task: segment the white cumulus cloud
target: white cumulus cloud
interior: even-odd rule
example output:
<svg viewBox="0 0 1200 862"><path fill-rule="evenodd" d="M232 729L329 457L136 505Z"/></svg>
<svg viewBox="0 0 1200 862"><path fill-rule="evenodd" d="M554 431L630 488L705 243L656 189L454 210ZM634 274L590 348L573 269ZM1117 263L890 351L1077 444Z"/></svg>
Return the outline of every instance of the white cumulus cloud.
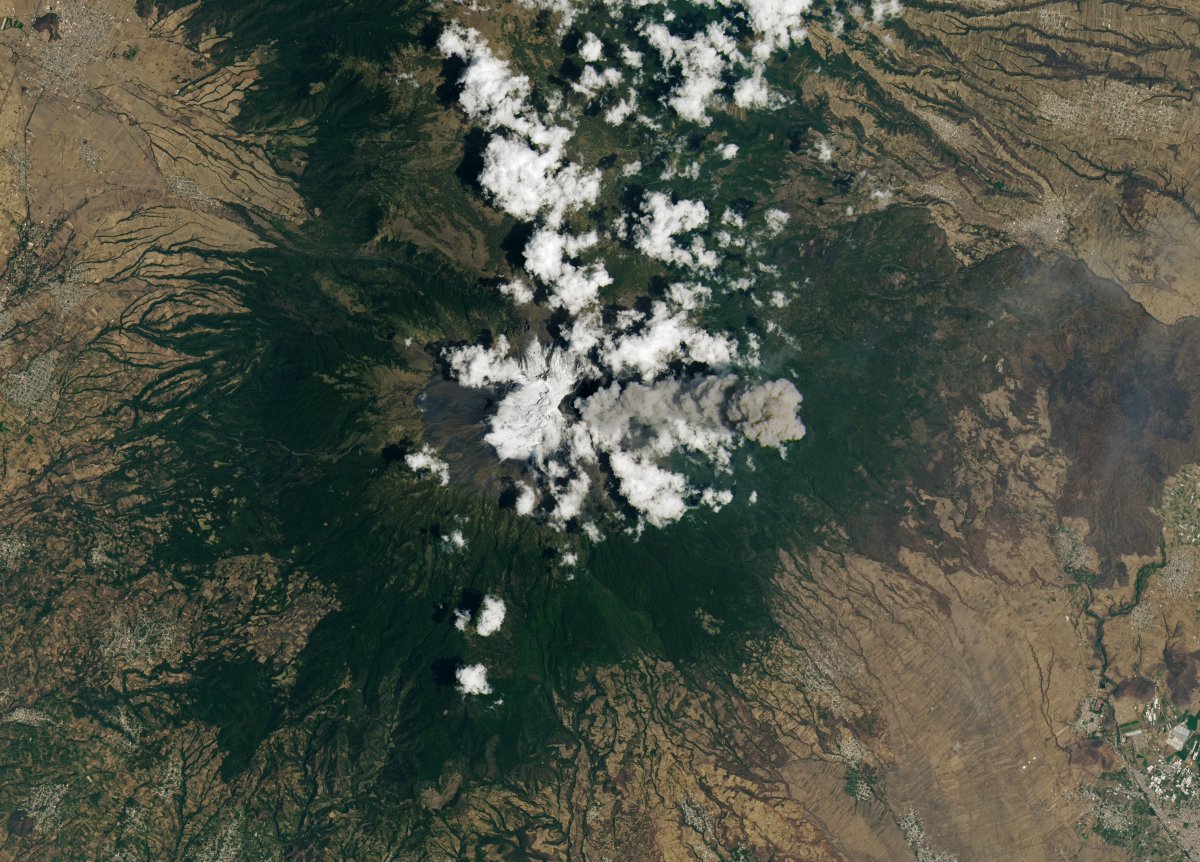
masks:
<svg viewBox="0 0 1200 862"><path fill-rule="evenodd" d="M780 49L787 50L794 43L802 42L806 36L805 18L812 5L812 0L743 0L742 4L745 8L751 23L768 52Z"/></svg>
<svg viewBox="0 0 1200 862"><path fill-rule="evenodd" d="M663 59L664 64L676 71L680 79L666 100L679 116L703 125L710 124L708 109L721 103L720 92L725 85L723 77L732 60L740 56L735 39L728 32L723 24L714 23L687 39L673 34L665 24L649 23L642 26L642 33Z"/></svg>
<svg viewBox="0 0 1200 862"><path fill-rule="evenodd" d="M677 235L694 231L708 222L708 210L702 202L690 200L672 201L669 196L661 192L651 192L644 200L642 206L643 212L634 232L636 247L648 256L662 261L690 268L714 268L718 262L716 254L706 249L700 237L695 237L690 245L685 246L675 240Z"/></svg>
<svg viewBox="0 0 1200 862"><path fill-rule="evenodd" d="M458 668L455 673L458 690L465 695L487 695L492 693L492 688L487 679L487 668L481 663L465 665Z"/></svg>
<svg viewBox="0 0 1200 862"><path fill-rule="evenodd" d="M493 595L488 595L484 598L476 618L475 627L476 633L483 637L487 637L500 630L506 615L506 606L503 600Z"/></svg>
<svg viewBox="0 0 1200 862"><path fill-rule="evenodd" d="M652 313L643 326L627 333L619 333L609 339L605 357L608 364L616 374L633 368L644 378L652 378L666 370L666 365L674 359L685 359L714 366L727 366L732 363L737 347L736 342L725 336L715 335L690 323L686 312L671 310L665 302L655 302Z"/></svg>
<svg viewBox="0 0 1200 862"><path fill-rule="evenodd" d="M872 0L872 17L875 23L881 23L887 19L892 17L896 17L902 14L903 8L899 0Z"/></svg>
<svg viewBox="0 0 1200 862"><path fill-rule="evenodd" d="M599 61L603 55L603 44L599 38L592 32L586 32L579 49L580 56L588 63L594 63Z"/></svg>
<svg viewBox="0 0 1200 862"><path fill-rule="evenodd" d="M626 78L620 71L586 67L577 86L545 96L546 115L532 109L532 84L492 52L478 32L452 24L439 42L444 54L464 60L461 103L465 113L490 131L479 181L487 200L532 228L522 252L522 271L498 288L516 303L544 306L529 319L538 324L518 347L501 335L490 342L446 348L449 375L462 386L491 391L494 402L485 439L500 459L519 465L514 509L523 516L542 512L557 527L584 516L589 494L607 487L640 516L637 528L670 524L696 505L719 509L733 498L726 487L691 485L678 459L704 461L726 476L734 451L746 440L774 447L803 436L799 391L786 379L753 385L738 376L758 361L759 341L750 333L744 354L735 338L706 328L702 317L716 289L755 291L755 281L737 272L722 274L720 256L705 244L711 216L705 203L650 189L636 212L618 217L610 234L578 229L579 213L595 218L602 172L570 162L566 148L573 132L553 118L569 115L568 100L579 93L588 98ZM639 31L674 77L667 103L684 119L707 124L709 110L729 100L754 106L770 99L762 73L766 54L802 37L796 16L802 4L781 0L773 19L765 0L751 16L759 36L753 57L742 56L730 32L718 23L682 36L648 18ZM640 256L688 271L687 276L631 307L601 304L603 290L614 282L603 256L613 253L613 241L629 241ZM781 231L786 213L768 210L765 231L756 234L740 213L727 209L713 237L721 248L738 248L746 260L740 268L775 276L754 259L760 238ZM474 621L456 612L455 626L487 636L501 627L506 609L502 600L489 595ZM622 122L636 109L643 72L633 71L626 97L608 108L608 122ZM700 164L665 158L662 176L699 179ZM472 665L459 680L463 691L490 691L483 665ZM589 65L605 55L598 35L585 33L579 53ZM622 52L626 66L636 70L643 58L627 46ZM717 147L722 159L737 156L736 143ZM643 165L630 161L620 173L639 173ZM588 520L593 540L602 533Z"/></svg>
<svg viewBox="0 0 1200 862"><path fill-rule="evenodd" d="M449 465L439 457L433 448L425 444L418 452L408 453L405 457L406 465L415 472L437 478L440 484L444 486L449 485Z"/></svg>
<svg viewBox="0 0 1200 862"><path fill-rule="evenodd" d="M612 279L602 263L597 262L584 266L573 265L569 259L594 246L599 239L595 232L574 236L543 228L533 235L524 249L525 268L552 289L550 305L563 307L574 316L596 302L599 289L612 283Z"/></svg>
<svg viewBox="0 0 1200 862"><path fill-rule="evenodd" d="M574 164L564 164L559 149L543 150L520 141L501 137L492 137L484 151L484 167L478 179L497 207L520 220L530 220L542 215L550 224L558 224L567 212L595 202L600 192L600 172L596 170L587 171Z"/></svg>
<svg viewBox="0 0 1200 862"><path fill-rule="evenodd" d="M759 70L750 76L739 80L734 87L734 102L740 108L755 108L766 107L770 101L770 93L767 83Z"/></svg>
<svg viewBox="0 0 1200 862"><path fill-rule="evenodd" d="M679 519L686 512L687 506L685 496L688 490L685 477L680 474L663 469L647 459L618 450L611 457L611 464L614 475L618 481L621 495L654 526L663 526Z"/></svg>

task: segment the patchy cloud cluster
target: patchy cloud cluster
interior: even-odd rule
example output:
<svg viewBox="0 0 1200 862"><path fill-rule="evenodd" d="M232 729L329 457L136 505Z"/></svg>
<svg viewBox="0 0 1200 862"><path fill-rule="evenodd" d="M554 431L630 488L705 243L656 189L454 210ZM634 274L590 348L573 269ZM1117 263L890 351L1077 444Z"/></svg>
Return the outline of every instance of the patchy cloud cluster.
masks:
<svg viewBox="0 0 1200 862"><path fill-rule="evenodd" d="M512 72L475 31L452 23L439 40L443 53L463 60L460 102L465 114L491 132L479 181L490 202L533 227L522 250L523 274L503 284L502 291L518 304L539 303L565 314L543 340L535 337L519 349L502 335L489 344L450 348L446 356L451 375L464 387L494 390L498 397L486 439L500 458L526 467L515 502L519 514L541 513L558 526L583 515L592 488L603 480L641 520L657 527L677 520L696 504L718 509L733 499L731 490L695 485L672 465L678 454L694 455L727 473L733 452L745 439L776 448L804 436L798 389L787 379L753 384L738 372L757 363L757 343L706 329L696 321L711 296L721 258L701 234L710 227L709 208L700 200L680 199L665 191L647 191L638 209L607 238L595 231L572 232L571 215L588 211L600 195L600 172L568 161L569 125L535 111L528 77ZM680 117L700 122L720 85L722 62L737 56L737 42L714 24L701 35L682 41L661 25L644 27L648 40L673 62L685 66L695 85L671 98ZM626 239L639 252L682 275L661 294L632 307L601 306L601 294L614 280L597 252L606 239ZM722 246L756 247L744 215L726 213L716 240ZM800 34L779 18L764 39L774 48L784 47ZM589 31L578 50L591 65L605 57L604 45ZM770 209L760 232L764 238L779 232L787 215ZM621 77L596 69L583 89L619 84ZM503 603L475 623L478 634L504 618ZM427 469L424 450L410 466ZM680 369L703 369L684 376ZM721 157L737 155L726 147Z"/></svg>
<svg viewBox="0 0 1200 862"><path fill-rule="evenodd" d="M549 225L558 225L567 213L595 202L600 190L600 171L585 169L565 159L564 147L571 134L569 129L546 122L527 102L532 89L528 77L512 73L506 63L496 57L477 31L454 24L442 33L438 45L445 56L458 58L466 63L459 102L467 115L495 132L487 145L479 181L495 205L519 220L543 219Z"/></svg>
<svg viewBox="0 0 1200 862"><path fill-rule="evenodd" d="M437 455L435 451L429 446L424 446L421 450L407 454L405 458L406 465L415 472L436 478L440 484L444 486L449 484L449 465Z"/></svg>
<svg viewBox="0 0 1200 862"><path fill-rule="evenodd" d="M710 331L702 320L715 291L747 291L759 278L779 278L774 268L753 261L762 243L784 230L789 215L775 208L759 215L726 209L718 218L704 201L678 197L668 189L648 189L608 232L589 227L605 181L602 171L575 163L567 156L575 116L562 105L571 98L606 98L605 121L623 123L645 102L646 51L655 54L671 84L663 101L681 120L706 126L711 111L730 102L744 108L769 107L773 99L764 76L770 56L803 40L810 0L744 0L727 19L682 32L665 6L638 25L639 45L610 44L590 30L581 37L575 52L586 64L573 83L537 103L552 107L538 110L529 78L512 70L475 30L451 23L438 42L443 55L463 61L459 102L466 116L489 132L478 180L489 203L530 226L516 273L499 287L516 305L540 304L553 313L544 332L517 346L502 335L487 343L448 348L444 354L451 376L462 386L493 391L495 402L486 439L501 460L522 466L514 506L521 515L539 513L556 526L584 516L589 497L600 487L611 490L641 523L668 525L696 506L721 507L733 499L719 477L731 470L732 454L747 441L780 450L803 436L800 393L789 379L755 382L759 346L754 336ZM614 280L604 256L622 247L666 268L675 278L627 308L603 299ZM459 622L485 636L504 619L502 603ZM682 459L706 463L717 482L697 487L679 468ZM702 167L694 162L663 173L695 179ZM770 295L772 305L787 305L793 295L782 285ZM715 152L722 162L737 157L738 146L726 143ZM619 173L623 178L643 169L639 163ZM727 265L723 252L736 250L735 261Z"/></svg>
<svg viewBox="0 0 1200 862"><path fill-rule="evenodd" d="M481 663L460 666L455 672L456 680L456 685L460 693L467 695L474 695L478 696L491 694L493 690L487 678L487 670L485 665Z"/></svg>
<svg viewBox="0 0 1200 862"><path fill-rule="evenodd" d="M505 602L497 596L489 594L485 596L477 609L457 608L454 612L454 627L464 633L473 633L481 637L489 637L500 631L508 612ZM494 689L488 679L486 666L482 663L460 664L455 671L455 681L457 690L464 695L482 696L492 694Z"/></svg>
<svg viewBox="0 0 1200 862"><path fill-rule="evenodd" d="M488 637L500 630L506 616L507 609L503 600L493 595L486 595L477 612L473 613L469 610L461 608L455 610L455 626L459 631L468 632L473 628L475 633L482 637Z"/></svg>

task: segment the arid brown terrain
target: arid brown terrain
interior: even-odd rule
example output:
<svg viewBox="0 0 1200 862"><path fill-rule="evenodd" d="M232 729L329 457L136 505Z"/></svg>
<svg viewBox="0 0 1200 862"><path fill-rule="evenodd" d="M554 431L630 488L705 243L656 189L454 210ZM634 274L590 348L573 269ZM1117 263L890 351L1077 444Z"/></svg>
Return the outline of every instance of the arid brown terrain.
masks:
<svg viewBox="0 0 1200 862"><path fill-rule="evenodd" d="M848 199L859 211L903 200L926 208L945 231L960 258L973 262L1015 243L1041 252L1065 252L1086 262L1094 273L1117 281L1156 318L1168 322L1196 314L1200 300L1197 260L1196 137L1200 124L1191 102L1196 83L1195 47L1200 37L1200 22L1188 2L1146 5L1134 2L1030 3L980 2L919 4L906 9L897 31L881 38L858 31L836 34L817 24L809 36L828 71L804 79L803 99L825 102L837 120L824 143L839 170L857 174L858 193Z"/></svg>
<svg viewBox="0 0 1200 862"><path fill-rule="evenodd" d="M20 1L0 39L0 252L7 261L0 288L0 781L1 859L250 859L843 860L847 862L1188 859L1200 851L1194 734L1175 752L1170 735L1200 708L1200 383L1193 372L1200 347L1195 76L1198 18L1185 4L986 2L912 6L884 37L812 24L808 41L826 71L804 77L793 98L824 111L825 131L806 130L776 197L794 216L834 226L893 206L936 225L949 287L928 303L930 340L914 351L932 379L902 444L903 461L863 505L827 518L824 542L780 540L769 595L772 636L741 644L736 666L642 654L580 673L566 689L544 692L561 728L539 742L539 760L502 768L499 733L480 762L452 760L412 799L366 794L407 732L406 699L423 681L382 671L371 706L391 720L351 730L336 696L362 701L351 672L289 724L272 724L248 751L221 737L219 711L236 709L249 684L221 678L222 703L205 707L180 695L195 668L236 656L281 692L296 685L296 662L319 623L344 605L337 592L290 559L257 553L227 555L210 568L150 564L171 529L202 546L215 542L213 523L260 501L175 482L179 451L163 429L193 419L265 357L221 345L230 321L245 315L246 272L231 264L316 215L266 155L270 141L238 131L237 118L266 54L223 65L211 56L225 34L187 35L189 10L139 15L132 2L66 0L38 27L46 5ZM462 127L438 115L399 174L413 193L387 211L368 247L407 240L474 278L490 268L485 233L501 220L456 184L451 212L434 185L462 161ZM378 426L351 440L383 444L411 417L434 362L407 344L406 365L363 370ZM325 280L319 288L351 314L365 314L351 289ZM302 176L308 129L279 129ZM437 85L437 62L416 70L420 86ZM696 608L715 642L724 621ZM163 718L147 728L137 710Z"/></svg>

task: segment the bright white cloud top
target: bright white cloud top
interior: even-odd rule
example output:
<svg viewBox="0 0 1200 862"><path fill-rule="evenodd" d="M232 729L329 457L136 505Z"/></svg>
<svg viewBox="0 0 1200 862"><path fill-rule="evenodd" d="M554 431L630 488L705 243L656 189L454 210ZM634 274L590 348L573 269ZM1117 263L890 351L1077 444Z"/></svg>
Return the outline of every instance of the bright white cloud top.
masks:
<svg viewBox="0 0 1200 862"><path fill-rule="evenodd" d="M478 696L491 694L493 690L487 679L487 668L481 663L465 665L458 668L455 673L458 692L466 695L474 695Z"/></svg>
<svg viewBox="0 0 1200 862"><path fill-rule="evenodd" d="M505 62L497 58L477 31L453 23L439 38L439 47L445 56L459 58L466 63L459 102L467 116L483 123L488 129L506 134L495 134L486 147L480 183L497 207L522 221L541 217L550 225L558 225L567 213L596 201L600 187L600 171L588 171L566 160L563 149L572 134L568 128L546 123L528 103L531 87L528 77L512 73Z"/></svg>
<svg viewBox="0 0 1200 862"><path fill-rule="evenodd" d="M474 618L470 611L460 608L454 611L455 620L454 625L459 631L468 632L473 621L475 633L483 637L488 637L500 630L505 619L507 611L505 603L501 598L490 594L485 596Z"/></svg>
<svg viewBox="0 0 1200 862"><path fill-rule="evenodd" d="M725 25L714 23L704 30L688 38L677 36L663 23L651 23L643 26L642 31L651 45L657 50L667 67L677 71L679 79L667 101L679 116L704 125L710 122L708 110L721 102L719 93L726 87L722 77L740 56L737 43Z"/></svg>
<svg viewBox="0 0 1200 862"><path fill-rule="evenodd" d="M407 466L416 473L432 476L438 480L440 484L444 486L449 484L449 465L437 455L435 451L429 446L424 446L421 450L405 455L405 461Z"/></svg>
<svg viewBox="0 0 1200 862"><path fill-rule="evenodd" d="M483 637L487 637L499 631L505 619L506 613L506 607L503 600L493 595L487 595L483 600L477 615L475 627L477 634Z"/></svg>
<svg viewBox="0 0 1200 862"><path fill-rule="evenodd" d="M675 240L676 235L693 231L704 226L708 220L708 210L701 201L684 200L673 202L669 196L660 192L651 192L643 202L643 214L635 229L636 247L649 257L665 262L693 269L712 269L719 263L716 254L706 249L701 237L694 237L688 246Z"/></svg>
<svg viewBox="0 0 1200 862"><path fill-rule="evenodd" d="M786 378L757 382L758 338L707 330L702 319L715 291L751 292L758 278L778 272L755 258L763 244L786 229L788 214L776 208L757 213L726 209L718 219L704 201L675 195L669 188L649 189L607 232L596 229L595 208L606 183L623 183L642 168L640 162L610 174L572 162L567 155L580 109L606 91L599 115L611 124L627 123L646 99L646 57L656 57L668 84L663 103L681 122L708 126L712 112L730 105L758 109L779 103L765 77L772 56L804 40L810 0L716 0L708 7L731 9L727 20L686 31L654 0L613 0L605 5L617 16L627 4L646 8L636 48L613 40L614 28L584 33L576 50L584 65L577 81L539 101L548 111L535 110L532 83L497 55L478 32L455 23L438 40L443 55L463 60L460 104L466 116L489 132L479 182L490 203L531 227L516 273L499 289L521 307L545 306L532 318L540 322L553 312L552 324L518 346L502 335L490 343L447 348L445 356L451 375L462 386L493 391L495 402L486 439L498 458L519 468L515 509L561 526L584 514L590 495L610 488L644 523L662 527L698 505L718 509L733 499L719 479L731 469L733 452L748 443L781 449L804 436L800 391ZM614 278L616 254L638 254L666 269L676 280L632 307L602 306ZM485 637L501 627L505 611L503 601L489 596L474 622L476 632ZM698 487L679 468L680 459L706 462L717 483ZM726 272L723 255L734 248L743 263L739 273ZM736 143L717 147L717 165L738 155ZM702 166L663 172L694 180ZM638 114L637 121L657 130L654 120ZM625 71L604 66L619 57Z"/></svg>

